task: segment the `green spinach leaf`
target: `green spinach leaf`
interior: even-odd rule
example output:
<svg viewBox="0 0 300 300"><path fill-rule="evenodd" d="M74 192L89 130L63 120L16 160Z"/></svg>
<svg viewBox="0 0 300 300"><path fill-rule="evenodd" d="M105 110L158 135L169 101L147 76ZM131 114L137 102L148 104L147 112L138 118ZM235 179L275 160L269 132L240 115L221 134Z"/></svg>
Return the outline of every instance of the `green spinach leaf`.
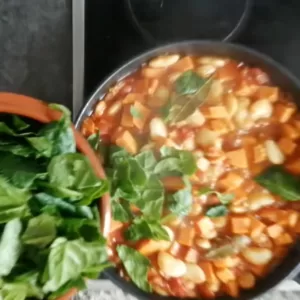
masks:
<svg viewBox="0 0 300 300"><path fill-rule="evenodd" d="M256 177L255 180L256 182L267 189L271 192L282 197L283 200L290 201L296 201L300 200L300 182L299 178L285 171L282 167L278 166L273 166L268 169L261 174Z"/></svg>
<svg viewBox="0 0 300 300"><path fill-rule="evenodd" d="M173 194L168 196L167 201L168 208L171 212L173 214L179 216L184 216L188 214L190 212L192 204L192 195L190 190L186 189L183 189Z"/></svg>
<svg viewBox="0 0 300 300"><path fill-rule="evenodd" d="M31 194L24 190L19 189L8 183L6 179L0 176L0 223L5 223L15 218L22 217L27 210L27 201L31 198Z"/></svg>
<svg viewBox="0 0 300 300"><path fill-rule="evenodd" d="M56 236L56 227L55 223L56 221L54 217L46 214L42 214L38 216L29 220L27 227L23 235L22 236L22 240L24 244L28 245L32 245L36 246L40 248L43 248L50 244L55 238Z"/></svg>
<svg viewBox="0 0 300 300"><path fill-rule="evenodd" d="M15 265L20 255L21 251L21 241L20 236L22 229L22 224L20 219L13 219L6 224L4 228L1 238L0 245L0 276L5 276L9 274Z"/></svg>
<svg viewBox="0 0 300 300"><path fill-rule="evenodd" d="M50 294L47 299L51 300L55 300L64 295L68 292L73 288L75 288L79 290L83 290L87 288L86 287L85 281L83 277L78 277L78 278L71 280L66 283L56 291Z"/></svg>
<svg viewBox="0 0 300 300"><path fill-rule="evenodd" d="M226 206L224 205L217 205L219 206L215 206L210 208L206 211L206 216L211 217L211 218L224 216L228 214L228 210Z"/></svg>
<svg viewBox="0 0 300 300"><path fill-rule="evenodd" d="M148 150L146 151L144 151L135 156L135 158L141 167L147 172L153 172L155 166L157 162L155 157L152 151Z"/></svg>
<svg viewBox="0 0 300 300"><path fill-rule="evenodd" d="M76 280L86 268L90 268L96 266L100 266L107 263L107 254L104 240L102 240L91 242L85 242L84 240L80 239L69 241L64 238L57 238L52 244L50 248L50 252L43 277L44 284L43 289L44 293L50 292L54 292L65 285L68 282L72 280Z"/></svg>
<svg viewBox="0 0 300 300"><path fill-rule="evenodd" d="M118 255L122 262L129 276L136 285L142 290L147 292L151 292L152 290L147 278L148 270L150 266L150 261L136 250L127 246L123 245L119 245L117 248Z"/></svg>
<svg viewBox="0 0 300 300"><path fill-rule="evenodd" d="M12 120L13 126L14 126L16 130L21 131L22 131L30 127L31 126L27 123L21 118L16 115L12 115Z"/></svg>
<svg viewBox="0 0 300 300"><path fill-rule="evenodd" d="M155 175L151 175L148 179L143 191L141 192L140 197L136 199L138 200L132 202L136 205L136 206L140 208L144 215L150 218L154 219L158 219L161 217L164 199L164 189L162 184Z"/></svg>
<svg viewBox="0 0 300 300"><path fill-rule="evenodd" d="M173 124L184 120L195 112L195 111L200 105L204 103L209 93L211 86L212 82L213 82L211 78L204 80L201 86L199 86L197 91L193 93L183 94L177 94L173 95L170 101L170 107L166 121L171 124ZM186 93L189 91L195 91L195 89L187 89L182 87L182 91Z"/></svg>
<svg viewBox="0 0 300 300"><path fill-rule="evenodd" d="M234 194L223 194L217 191L211 189L207 187L203 187L205 188L201 188L198 193L200 194L198 195L206 195L215 194L223 205L228 205L234 198Z"/></svg>
<svg viewBox="0 0 300 300"><path fill-rule="evenodd" d="M111 201L112 215L113 219L122 222L129 222L132 218L133 217L132 213L130 209L130 206L128 202L121 199L117 199L113 198Z"/></svg>
<svg viewBox="0 0 300 300"><path fill-rule="evenodd" d="M70 113L68 109L60 105L55 104L50 105L50 107L58 110L62 112L62 116L60 120L49 123L43 126L43 128L38 132L37 136L46 138L52 145L52 156L68 153L72 153L76 152L76 147L75 140L71 126L71 122Z"/></svg>
<svg viewBox="0 0 300 300"><path fill-rule="evenodd" d="M93 213L90 207L86 206L79 206L68 202L60 198L41 192L34 195L32 199L28 202L32 213L37 215L41 212L46 212L51 210L55 214L53 215L58 215L64 217L75 217L82 218L93 219Z"/></svg>
<svg viewBox="0 0 300 300"><path fill-rule="evenodd" d="M88 158L81 154L77 153L68 153L66 154L58 155L51 160L48 166L48 171L50 184L56 188L66 189L77 192L82 193L83 197L80 202L81 205L89 205L94 200L101 197L105 193L108 191L108 181L100 179L95 175L88 159Z"/></svg>
<svg viewBox="0 0 300 300"><path fill-rule="evenodd" d="M158 162L154 170L158 174L167 174L175 171L185 175L191 175L195 173L197 169L196 161L195 158L191 152L183 150L178 150L171 147L163 146L160 150L162 160Z"/></svg>
<svg viewBox="0 0 300 300"><path fill-rule="evenodd" d="M184 72L175 82L175 87L176 93L180 95L184 95L195 94L204 84L206 80L200 77L198 74L191 70Z"/></svg>
<svg viewBox="0 0 300 300"><path fill-rule="evenodd" d="M137 241L143 239L165 240L169 241L170 239L168 233L159 222L160 221L154 220L148 220L144 218L136 218L133 222L125 232L125 236L127 240L133 241Z"/></svg>
<svg viewBox="0 0 300 300"><path fill-rule="evenodd" d="M23 188L27 189L32 187L37 179L41 179L45 178L46 174L46 168L39 164L35 159L31 158L26 158L18 156L13 155L10 153L1 153L0 158L0 163L1 167L0 170L0 174L8 180L14 185L19 188Z"/></svg>

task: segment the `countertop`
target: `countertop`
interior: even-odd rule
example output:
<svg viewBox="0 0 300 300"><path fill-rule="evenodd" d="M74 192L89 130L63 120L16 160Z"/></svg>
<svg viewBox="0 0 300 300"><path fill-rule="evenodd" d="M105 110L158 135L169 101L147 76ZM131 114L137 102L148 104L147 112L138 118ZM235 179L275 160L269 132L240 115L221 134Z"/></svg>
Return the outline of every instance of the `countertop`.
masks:
<svg viewBox="0 0 300 300"><path fill-rule="evenodd" d="M55 102L64 104L71 108L72 102L72 13L71 0L0 0L0 91L6 91L25 94L50 102Z"/></svg>

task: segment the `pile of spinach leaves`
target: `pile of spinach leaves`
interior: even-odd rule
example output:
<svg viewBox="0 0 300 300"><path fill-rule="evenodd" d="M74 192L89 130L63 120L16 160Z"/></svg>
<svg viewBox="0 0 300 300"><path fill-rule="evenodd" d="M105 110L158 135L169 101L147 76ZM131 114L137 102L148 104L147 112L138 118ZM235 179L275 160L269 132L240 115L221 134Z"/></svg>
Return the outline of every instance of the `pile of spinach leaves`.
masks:
<svg viewBox="0 0 300 300"><path fill-rule="evenodd" d="M55 299L74 287L84 289L84 278L95 278L104 268L108 266L105 239L101 236L97 204L98 200L108 189L108 181L99 179L94 173L89 161L84 155L76 152L76 145L71 127L70 114L66 108L56 105L51 106L63 112L60 120L47 124L40 124L12 115L1 115L0 128L0 299L6 300L15 299L21 300L28 299Z"/></svg>
<svg viewBox="0 0 300 300"><path fill-rule="evenodd" d="M90 136L88 140L95 150L101 154L104 159L105 164L106 174L109 179L110 184L111 206L113 219L122 222L129 223L129 225L123 233L125 240L130 241L131 245L135 242L148 239L159 240L169 240L170 238L168 233L163 226L164 219L162 216L163 211L168 211L170 218L187 215L190 211L192 206L192 200L191 187L189 183L188 176L194 174L197 169L195 158L191 152L166 147L162 147L159 153L149 150L145 151L133 156L124 149L113 145L106 145L99 140L99 134L95 134ZM149 259L133 248L125 245L120 245L116 248L119 257L132 281L141 289L147 292L151 292L151 287L148 282L147 277L148 270L151 264ZM161 181L165 176L173 176L182 177L187 186L183 189L174 193L170 193L166 191ZM138 213L133 213L132 206L138 208Z"/></svg>

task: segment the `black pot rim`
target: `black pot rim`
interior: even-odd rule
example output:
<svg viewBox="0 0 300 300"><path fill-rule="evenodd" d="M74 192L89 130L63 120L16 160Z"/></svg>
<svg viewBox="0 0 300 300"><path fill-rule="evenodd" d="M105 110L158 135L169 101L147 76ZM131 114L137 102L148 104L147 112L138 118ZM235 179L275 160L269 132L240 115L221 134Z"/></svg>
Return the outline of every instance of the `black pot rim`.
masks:
<svg viewBox="0 0 300 300"><path fill-rule="evenodd" d="M245 5L244 10L239 20L236 24L234 28L221 40L231 42L237 39L238 35L239 36L246 26L250 17L253 5L253 0L245 0ZM128 18L129 19L136 30L143 38L149 45L154 45L158 43L160 41L156 40L147 30L146 31L140 23L135 14L132 7L131 0L124 0L125 4L125 8L127 12Z"/></svg>
<svg viewBox="0 0 300 300"><path fill-rule="evenodd" d="M130 60L112 73L104 80L89 98L76 119L75 126L78 130L84 119L92 113L94 106L105 94L109 87L133 72L144 62L157 55L164 53L177 52L181 53L200 52L206 54L201 50L194 48L209 48L213 49L211 54L220 55L220 51L229 57L235 58L237 53L244 57L248 58L243 60L247 63L257 62L258 67L263 64L265 67L278 75L274 82L285 89L289 91L294 95L296 100L300 98L300 81L284 67L266 55L244 46L222 42L214 41L197 41L193 40L173 43L158 47L141 54ZM296 243L288 256L280 266L279 270L277 269L266 277L260 280L255 288L251 290L242 292L239 300L250 300L272 289L283 280L294 278L300 271L300 243ZM182 298L170 297L164 297L154 294L149 294L142 291L131 283L126 281L118 275L115 269L110 269L104 272L104 275L126 292L130 293L139 299L148 300L183 300ZM232 300L233 298L227 296L223 296L216 299L219 300ZM270 72L269 75L274 75Z"/></svg>

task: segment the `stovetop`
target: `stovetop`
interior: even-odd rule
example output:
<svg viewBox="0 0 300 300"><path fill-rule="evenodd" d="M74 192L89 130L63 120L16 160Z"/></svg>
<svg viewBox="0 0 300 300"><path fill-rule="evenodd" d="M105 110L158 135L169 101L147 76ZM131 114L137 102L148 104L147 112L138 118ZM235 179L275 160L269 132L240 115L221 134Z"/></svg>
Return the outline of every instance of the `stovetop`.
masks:
<svg viewBox="0 0 300 300"><path fill-rule="evenodd" d="M153 45L147 44L135 30L126 15L123 0L86 0L85 27L85 71L84 94L85 100L105 77L125 61L142 52L153 47ZM297 76L300 78L300 6L300 1L296 0L254 0L254 5L251 14L250 20L245 29L236 42L252 47L267 54L287 67Z"/></svg>
<svg viewBox="0 0 300 300"><path fill-rule="evenodd" d="M107 76L123 63L138 54L146 50L155 47L144 41L132 25L126 15L123 0L85 0L85 62L84 85L84 97L86 101L91 94L103 80ZM300 0L253 0L254 2L249 22L237 40L233 42L245 45L251 47L268 55L285 66L300 79Z"/></svg>

